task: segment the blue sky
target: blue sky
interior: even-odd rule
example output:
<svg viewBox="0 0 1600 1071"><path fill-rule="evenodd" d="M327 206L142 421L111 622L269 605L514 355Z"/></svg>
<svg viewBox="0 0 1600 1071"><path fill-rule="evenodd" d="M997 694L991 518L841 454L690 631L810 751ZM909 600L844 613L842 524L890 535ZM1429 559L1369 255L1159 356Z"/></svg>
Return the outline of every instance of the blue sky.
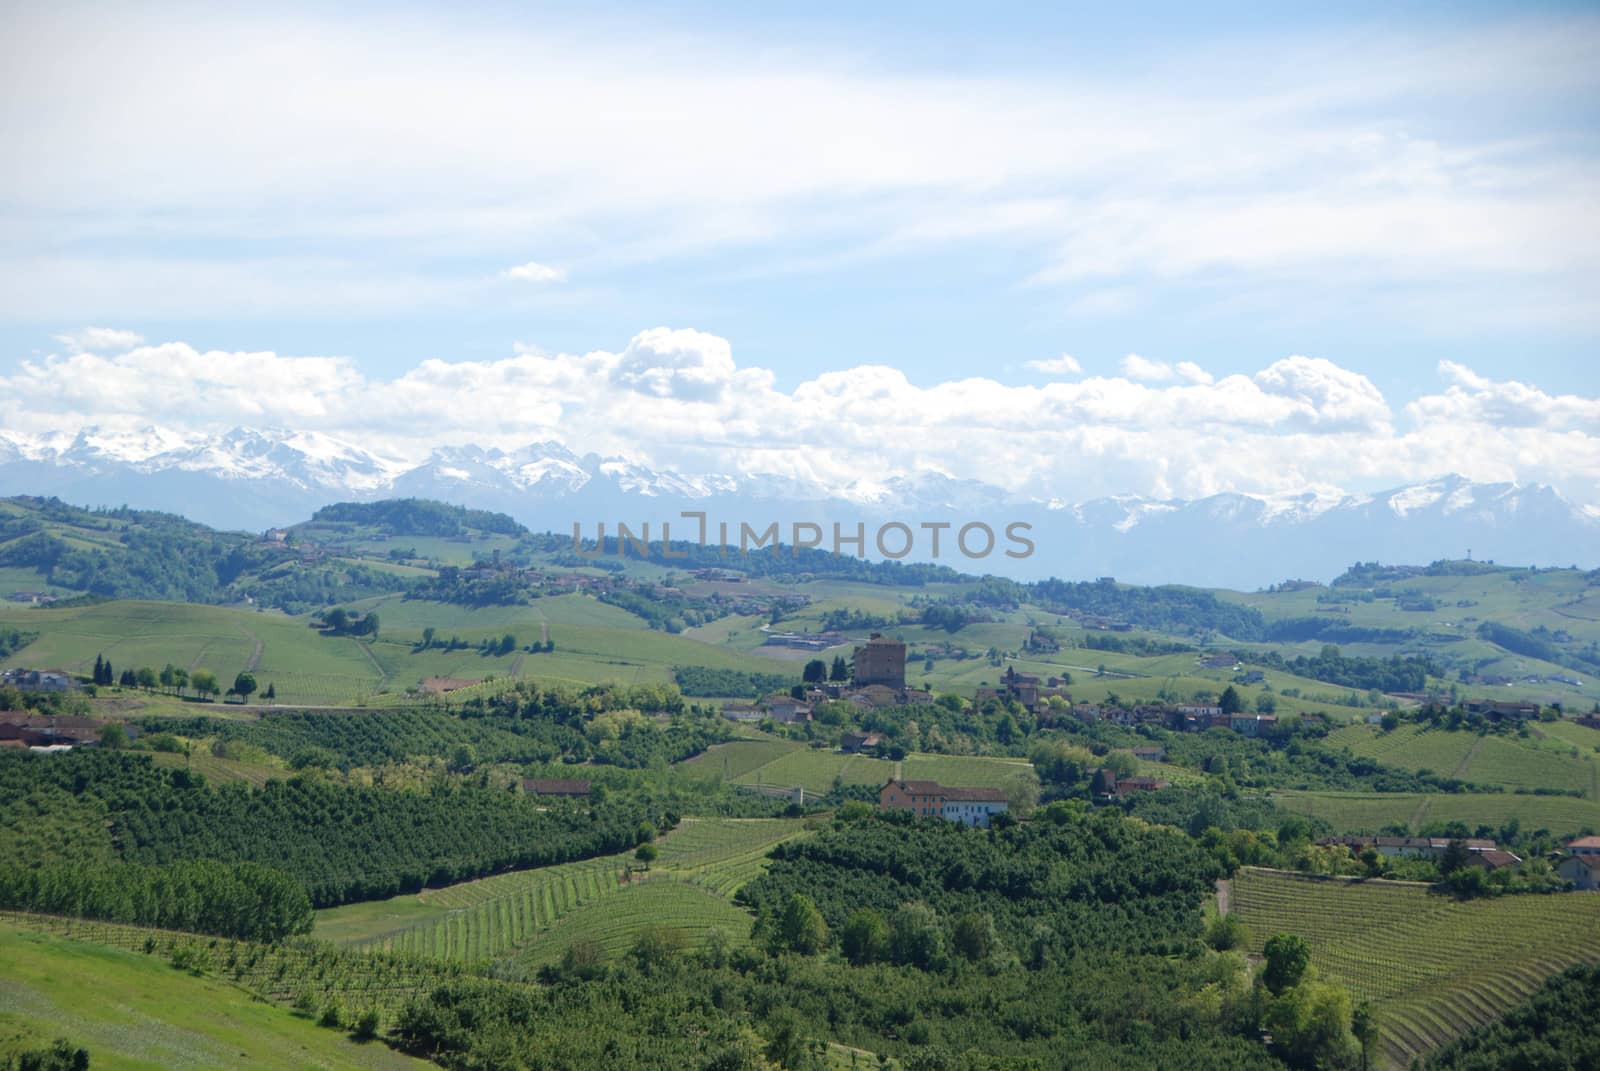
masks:
<svg viewBox="0 0 1600 1071"><path fill-rule="evenodd" d="M139 366L110 337L204 354L193 376L248 355L340 357L343 376L392 385L439 361L463 392L513 357L641 353L630 341L659 326L716 338L713 350L670 359L729 369L763 375L762 390L685 417L659 392L652 427L689 419L707 429L693 450L595 428L597 384L571 398L550 386L551 417L496 425L505 442L537 435L712 467L729 465L739 405L788 405L821 375L887 365L923 394L894 395L901 404L930 404L942 387L979 376L1019 392L997 397L1026 423L1084 411L1028 392L1057 381L1121 383L1088 394L1255 381L1297 355L1329 363L1381 395L1385 434L1481 439L1456 406L1427 403L1457 388L1484 396L1471 415L1516 438L1468 474L1550 480L1589 496L1600 486L1593 363L1600 326L1596 50L1600 17L1585 5L1254 5L767 5L678 4L641 7L581 5L352 6L333 16L310 7L18 5L0 47L0 129L18 154L0 178L0 375L56 409L3 415L18 433L81 422L193 427L237 419L302 420L414 454L417 428L349 421L327 397L256 406L142 407L55 386L87 326L120 330L97 337L108 383ZM1341 476L1342 445L1323 435L1288 479L1353 486L1424 475L1447 458L1406 442ZM1250 468L1151 478L1168 446L1146 434L1095 482L1182 494L1239 483ZM965 474L937 452L905 451L894 466ZM1205 376L1129 376L1130 353L1149 371L1190 362ZM1423 429L1416 414L1450 409L1454 425ZM484 430L475 425L428 429L440 443ZM838 444L838 465L877 446ZM1040 470L1039 488L1083 473ZM1247 448L1221 432L1209 449ZM1309 435L1292 422L1263 435Z"/></svg>

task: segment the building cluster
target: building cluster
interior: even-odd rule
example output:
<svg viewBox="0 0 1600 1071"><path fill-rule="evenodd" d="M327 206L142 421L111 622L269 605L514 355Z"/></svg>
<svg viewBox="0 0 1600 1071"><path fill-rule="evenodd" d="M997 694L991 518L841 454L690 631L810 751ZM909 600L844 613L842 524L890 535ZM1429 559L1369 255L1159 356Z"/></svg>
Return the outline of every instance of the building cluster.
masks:
<svg viewBox="0 0 1600 1071"><path fill-rule="evenodd" d="M1009 802L1004 792L989 787L948 787L928 780L892 780L880 791L880 808L886 810L909 811L920 817L937 817L971 826L988 828L994 815L1006 813L1009 809Z"/></svg>
<svg viewBox="0 0 1600 1071"><path fill-rule="evenodd" d="M1137 792L1154 791L1170 787L1171 782L1162 778L1147 776L1137 776L1119 777L1112 769L1102 768L1096 771L1091 780L1091 790L1097 799L1110 800L1126 796Z"/></svg>
<svg viewBox="0 0 1600 1071"><path fill-rule="evenodd" d="M1002 677L998 688L983 687L976 690L975 701L980 705L991 698L1005 702L1014 701L1030 714L1037 717L1049 711L1049 698L1056 697L1070 704L1071 696L1065 689L1065 678L1053 676L1042 680L1039 676L1017 672L1015 667L1008 666Z"/></svg>
<svg viewBox="0 0 1600 1071"><path fill-rule="evenodd" d="M1354 856L1371 849L1386 857L1442 859L1454 844L1460 844L1467 853L1467 865L1489 870L1495 870L1521 863L1522 859L1511 852L1501 849L1494 840L1477 838L1456 839L1445 837L1372 836L1334 836L1323 838L1317 842L1321 846L1343 846Z"/></svg>
<svg viewBox="0 0 1600 1071"><path fill-rule="evenodd" d="M48 669L13 668L0 672L0 685L9 685L24 691L59 692L72 691L75 687L75 682L72 676L65 671Z"/></svg>
<svg viewBox="0 0 1600 1071"><path fill-rule="evenodd" d="M844 644L847 638L844 634L836 630L826 630L819 633L797 632L781 632L769 633L763 641L765 646L771 646L810 651L821 651Z"/></svg>
<svg viewBox="0 0 1600 1071"><path fill-rule="evenodd" d="M22 711L0 711L0 747L48 752L98 745L106 721L89 717L64 715L58 716L35 714ZM127 725L126 731L130 739L137 735L137 728Z"/></svg>
<svg viewBox="0 0 1600 1071"><path fill-rule="evenodd" d="M1102 721L1123 727L1147 726L1189 732L1201 732L1213 728L1223 728L1249 737L1268 736L1277 731L1279 721L1275 715L1240 712L1225 713L1220 706L1201 704L1164 705L1160 704L1142 704L1131 707L1107 707L1089 704L1077 704L1072 707L1073 716L1091 725Z"/></svg>

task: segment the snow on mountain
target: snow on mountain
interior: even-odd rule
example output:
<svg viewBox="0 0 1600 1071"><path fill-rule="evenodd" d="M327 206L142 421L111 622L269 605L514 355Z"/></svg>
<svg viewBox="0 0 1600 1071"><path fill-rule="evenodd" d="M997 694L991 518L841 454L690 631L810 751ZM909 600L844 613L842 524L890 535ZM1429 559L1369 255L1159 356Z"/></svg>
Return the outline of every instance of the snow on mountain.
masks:
<svg viewBox="0 0 1600 1071"><path fill-rule="evenodd" d="M1323 486L1268 495L1229 492L1189 501L1122 495L1075 502L1063 496L1033 501L993 484L935 473L860 479L839 487L800 475L689 473L658 469L625 458L578 455L558 442L537 442L509 450L468 445L440 447L419 463L399 461L341 438L313 432L236 428L221 434L195 435L151 426L127 432L86 427L72 433L27 434L0 430L0 494L50 494L85 505L130 505L174 511L220 527L258 529L293 522L336 500L423 497L506 512L533 527L566 532L574 522L676 520L680 510L701 510L714 522L910 523L932 521L1030 524L1038 553L1021 562L946 560L959 569L1002 569L1014 575L1113 576L1129 581L1253 587L1292 577L1329 579L1357 559L1413 562L1465 555L1528 563L1600 565L1600 504L1575 506L1549 486L1478 483L1453 475L1366 495Z"/></svg>

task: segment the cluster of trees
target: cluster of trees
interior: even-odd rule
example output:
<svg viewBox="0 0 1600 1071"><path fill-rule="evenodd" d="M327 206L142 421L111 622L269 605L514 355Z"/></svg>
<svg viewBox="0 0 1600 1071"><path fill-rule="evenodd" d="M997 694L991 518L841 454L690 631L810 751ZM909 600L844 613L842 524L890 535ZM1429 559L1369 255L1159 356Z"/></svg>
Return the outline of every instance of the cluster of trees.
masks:
<svg viewBox="0 0 1600 1071"><path fill-rule="evenodd" d="M1478 627L1479 637L1514 653L1591 673L1600 670L1600 659L1596 659L1588 650L1574 650L1565 648L1556 643L1548 629L1541 626L1531 631L1492 621L1484 621Z"/></svg>
<svg viewBox="0 0 1600 1071"><path fill-rule="evenodd" d="M3 1065L5 1071L89 1071L91 1057L88 1049L74 1045L66 1039L59 1038L44 1048L24 1050L8 1057Z"/></svg>
<svg viewBox="0 0 1600 1071"><path fill-rule="evenodd" d="M633 589L621 588L604 592L600 597L601 601L621 608L641 618L653 629L673 634L722 618L732 612L733 605L729 600L692 597L676 590L656 587L647 592Z"/></svg>
<svg viewBox="0 0 1600 1071"><path fill-rule="evenodd" d="M44 763L11 751L0 753L0 829L29 820L33 808L20 805L29 798L62 799L64 793L89 805L78 810L92 839L94 821L110 833L112 850L121 861L158 866L197 860L258 863L287 872L304 888L315 906L385 897L509 869L552 864L634 848L650 816L641 804L617 796L591 807L547 802L471 784L436 783L429 791L415 792L337 785L306 777L269 781L261 789L233 783L212 790L201 777L183 769L166 770L153 766L147 756L99 750L74 751Z"/></svg>
<svg viewBox="0 0 1600 1071"><path fill-rule="evenodd" d="M1385 692L1420 692L1426 689L1428 676L1441 676L1441 668L1427 655L1383 658L1344 655L1338 646L1324 645L1317 656L1299 656L1288 660L1276 652L1269 651L1251 656L1257 664L1313 679L1352 688Z"/></svg>
<svg viewBox="0 0 1600 1071"><path fill-rule="evenodd" d="M334 635L378 637L380 626L378 614L374 611L358 614L340 607L336 607L325 611L321 617L327 631Z"/></svg>
<svg viewBox="0 0 1600 1071"><path fill-rule="evenodd" d="M1083 645L1088 649L1130 654L1142 657L1190 652L1195 648L1187 644L1171 641L1160 640L1148 637L1091 631L1084 634Z"/></svg>
<svg viewBox="0 0 1600 1071"><path fill-rule="evenodd" d="M1212 592L1176 586L1144 587L1119 586L1114 581L1074 582L1053 579L1017 586L1011 602L1031 602L1055 614L1086 614L1116 619L1154 631L1184 634L1217 632L1242 640L1263 639L1267 627L1261 613L1255 609L1218 599Z"/></svg>
<svg viewBox="0 0 1600 1071"><path fill-rule="evenodd" d="M695 666L674 666L674 681L685 696L741 697L750 698L788 690L794 679L787 675Z"/></svg>
<svg viewBox="0 0 1600 1071"><path fill-rule="evenodd" d="M995 954L1035 968L1093 950L1162 953L1175 951L1199 935L1199 906L1222 872L1218 864L1183 833L1127 821L1115 812L1090 812L1080 805L1054 804L1040 810L1032 822L985 832L946 822L912 821L910 814L867 814L814 838L779 845L768 872L740 890L739 899L756 909L763 930L782 929L781 918L796 893L812 898L829 931L843 931L860 909L870 909L884 920L893 920L906 904L919 904L918 917L932 920L953 939L955 925L971 914L993 929ZM942 950L949 940L931 938L929 969L944 965Z"/></svg>
<svg viewBox="0 0 1600 1071"><path fill-rule="evenodd" d="M1419 631L1415 629L1400 629L1353 625L1327 617L1295 617L1273 622L1260 638L1272 643L1295 643L1310 640L1321 640L1328 643L1359 643L1396 645L1409 642L1417 638Z"/></svg>
<svg viewBox="0 0 1600 1071"><path fill-rule="evenodd" d="M88 865L65 863L32 869L8 869L0 875L0 905L10 909L68 915L267 942L310 932L313 922L312 903L300 883L282 871L258 864L200 860L153 865L126 863Z"/></svg>
<svg viewBox="0 0 1600 1071"><path fill-rule="evenodd" d="M828 681L837 682L847 682L850 678L850 669L843 656L835 656L830 669L829 664L820 659L810 660L803 669L802 681L809 684L820 684Z"/></svg>
<svg viewBox="0 0 1600 1071"><path fill-rule="evenodd" d="M37 639L40 634L36 631L25 631L14 628L10 629L0 629L0 658L8 657Z"/></svg>
<svg viewBox="0 0 1600 1071"><path fill-rule="evenodd" d="M479 532L517 537L527 536L529 530L507 515L491 511L472 509L431 500L406 498L367 502L344 502L323 507L313 514L312 521L327 524L344 524L376 528L388 536L423 536L448 538Z"/></svg>

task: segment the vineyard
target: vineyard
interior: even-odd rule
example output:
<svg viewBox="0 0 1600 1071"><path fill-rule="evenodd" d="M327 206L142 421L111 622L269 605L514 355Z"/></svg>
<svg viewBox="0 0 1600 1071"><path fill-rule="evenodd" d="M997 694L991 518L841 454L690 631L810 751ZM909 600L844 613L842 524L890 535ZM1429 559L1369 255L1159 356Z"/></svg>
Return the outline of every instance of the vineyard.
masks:
<svg viewBox="0 0 1600 1071"><path fill-rule="evenodd" d="M517 958L532 967L558 962L569 947L579 942L595 942L609 959L624 955L642 930L651 929L663 931L680 947L696 947L704 943L713 931L720 931L731 945L747 942L753 920L749 914L720 897L694 885L664 877L654 876L630 885L602 902L586 904L562 918L551 930L521 952Z"/></svg>
<svg viewBox="0 0 1600 1071"><path fill-rule="evenodd" d="M644 923L643 908L624 910L618 897L645 887L678 886L676 893L653 891L627 904L672 904L680 909L682 936L693 943L714 927L744 937L751 918L729 902L736 889L759 873L772 846L805 832L800 820L691 819L659 842L660 855L647 876L629 872L631 853L505 874L373 903L355 904L318 913L316 936L331 941L413 957L473 964L499 959L519 950L530 962L548 962L544 945L555 940L562 947L598 928L606 931L605 945L626 944ZM567 919L581 915L588 920L569 930ZM664 914L656 922L671 926Z"/></svg>
<svg viewBox="0 0 1600 1071"><path fill-rule="evenodd" d="M809 748L790 752L765 765L734 779L735 783L753 785L802 786L809 795L824 795L833 790L836 781L845 784L883 785L894 775L894 763L861 755L845 754L829 750L813 750Z"/></svg>
<svg viewBox="0 0 1600 1071"><path fill-rule="evenodd" d="M1548 976L1575 963L1600 960L1600 949L1584 936L1600 931L1600 896L1569 894L1511 896L1462 902L1431 893L1426 886L1406 883L1312 878L1246 867L1232 880L1232 909L1251 929L1254 953L1275 933L1295 933L1311 943L1313 965L1328 979L1348 986L1357 1000L1371 1000L1380 1010L1384 1063L1403 1068L1414 1057L1496 1017L1537 989Z"/></svg>
<svg viewBox="0 0 1600 1071"><path fill-rule="evenodd" d="M1359 725L1347 727L1328 734L1327 744L1333 748L1345 747L1359 757L1370 758L1387 765L1414 771L1426 769L1443 776L1453 776L1480 739L1476 734L1425 729L1419 726L1407 724L1386 733L1377 732L1371 726Z"/></svg>
<svg viewBox="0 0 1600 1071"><path fill-rule="evenodd" d="M1280 807L1327 821L1338 833L1378 833L1390 826L1404 826L1416 830L1437 823L1461 822L1473 831L1484 825L1495 829L1515 819L1525 831L1544 829L1561 836L1600 826L1600 804L1584 799L1504 793L1472 793L1448 794L1321 792L1273 792L1272 801Z"/></svg>
<svg viewBox="0 0 1600 1071"><path fill-rule="evenodd" d="M896 774L896 762L829 750L812 749L792 741L767 739L740 741L719 745L684 763L685 768L714 773L737 784L785 787L802 786L809 795L825 795L839 784L881 786ZM934 780L946 785L1000 787L1020 776L1034 781L1032 766L1026 760L915 753L907 756L900 765L901 777Z"/></svg>

